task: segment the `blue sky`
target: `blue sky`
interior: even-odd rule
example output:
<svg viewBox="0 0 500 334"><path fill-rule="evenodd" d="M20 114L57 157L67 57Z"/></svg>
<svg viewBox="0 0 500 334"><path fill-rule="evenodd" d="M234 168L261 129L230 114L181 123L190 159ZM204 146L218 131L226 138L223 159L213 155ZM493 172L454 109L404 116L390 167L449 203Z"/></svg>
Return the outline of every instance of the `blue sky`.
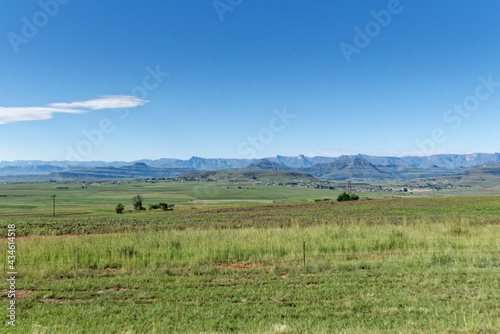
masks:
<svg viewBox="0 0 500 334"><path fill-rule="evenodd" d="M62 0L20 1L6 0L0 6L0 160L120 160L203 157L248 158L282 155L338 155L344 153L361 153L377 155L496 152L500 141L500 39L499 2L494 0L477 2L460 0L308 1L221 0L81 1Z"/></svg>

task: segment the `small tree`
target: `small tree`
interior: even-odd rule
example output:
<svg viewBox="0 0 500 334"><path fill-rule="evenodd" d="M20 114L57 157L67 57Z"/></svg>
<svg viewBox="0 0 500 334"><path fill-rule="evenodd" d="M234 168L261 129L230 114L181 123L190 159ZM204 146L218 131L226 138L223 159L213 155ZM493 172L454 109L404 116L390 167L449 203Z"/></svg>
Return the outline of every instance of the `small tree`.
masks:
<svg viewBox="0 0 500 334"><path fill-rule="evenodd" d="M350 201L359 200L359 196L354 194L352 195L350 195L346 192L344 192L337 197L337 201L341 202L344 201Z"/></svg>
<svg viewBox="0 0 500 334"><path fill-rule="evenodd" d="M135 196L134 196L132 200L133 202L134 210L138 211L142 210L146 210L145 209L142 205L143 201L143 197L139 194Z"/></svg>
<svg viewBox="0 0 500 334"><path fill-rule="evenodd" d="M158 204L159 208L160 208L164 211L167 211L168 209L168 204L166 203L160 203Z"/></svg>
<svg viewBox="0 0 500 334"><path fill-rule="evenodd" d="M121 203L117 205L115 210L117 214L122 214L125 208L124 205L122 205Z"/></svg>
<svg viewBox="0 0 500 334"><path fill-rule="evenodd" d="M341 193L337 198L337 201L341 202L344 201L349 201L350 199L350 197L348 193L346 192Z"/></svg>

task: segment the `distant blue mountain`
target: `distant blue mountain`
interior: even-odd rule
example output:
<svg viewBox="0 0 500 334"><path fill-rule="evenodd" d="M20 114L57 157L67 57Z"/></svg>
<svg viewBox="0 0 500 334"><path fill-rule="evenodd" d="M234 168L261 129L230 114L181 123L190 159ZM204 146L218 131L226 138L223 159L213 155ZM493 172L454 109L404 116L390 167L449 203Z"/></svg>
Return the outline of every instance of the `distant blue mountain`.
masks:
<svg viewBox="0 0 500 334"><path fill-rule="evenodd" d="M423 157L419 156L396 157L384 156L372 156L360 154L356 155L346 155L338 157L307 157L301 154L295 157L279 156L262 159L234 159L193 157L188 160L166 158L155 160L146 159L129 162L121 161L108 162L100 161L48 161L34 160L0 161L0 176L35 175L46 175L51 173L72 172L78 170L109 167L120 168L140 163L152 168L167 169L177 169L176 174L181 170L200 171L253 168L261 169L270 168L274 170L290 170L310 172L314 175L330 175L329 169L339 170L338 165L327 165L336 161L350 159L357 159L355 165L362 166L365 170L363 175L374 175L378 173L381 178L389 175L394 175L393 169L404 170L413 175L423 175L441 173L447 174L458 168L470 168L500 162L500 153L475 153L471 154L443 154ZM426 169L420 172L419 169ZM261 161L256 165L251 165ZM368 173L368 169L372 170Z"/></svg>

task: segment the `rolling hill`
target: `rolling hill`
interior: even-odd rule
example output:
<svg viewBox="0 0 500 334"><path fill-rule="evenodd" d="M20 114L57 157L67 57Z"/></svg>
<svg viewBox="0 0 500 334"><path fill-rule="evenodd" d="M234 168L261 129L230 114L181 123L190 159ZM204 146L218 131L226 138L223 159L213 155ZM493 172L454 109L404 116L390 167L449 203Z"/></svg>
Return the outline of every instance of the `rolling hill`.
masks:
<svg viewBox="0 0 500 334"><path fill-rule="evenodd" d="M263 170L272 171L288 171L292 169L282 164L276 163L277 162L272 162L266 159L260 159L244 169L244 170L255 171Z"/></svg>
<svg viewBox="0 0 500 334"><path fill-rule="evenodd" d="M499 176L500 178L500 163L495 163L497 164L482 166L484 167L475 168L462 173L464 175L476 175L480 176L482 175L495 176Z"/></svg>
<svg viewBox="0 0 500 334"><path fill-rule="evenodd" d="M209 171L192 173L188 173L181 176L180 179L186 181L222 182L255 182L256 180L265 182L266 181L281 182L285 184L289 184L318 182L319 180L308 174L296 172L286 171L258 170L251 171L241 170L223 170L221 171Z"/></svg>

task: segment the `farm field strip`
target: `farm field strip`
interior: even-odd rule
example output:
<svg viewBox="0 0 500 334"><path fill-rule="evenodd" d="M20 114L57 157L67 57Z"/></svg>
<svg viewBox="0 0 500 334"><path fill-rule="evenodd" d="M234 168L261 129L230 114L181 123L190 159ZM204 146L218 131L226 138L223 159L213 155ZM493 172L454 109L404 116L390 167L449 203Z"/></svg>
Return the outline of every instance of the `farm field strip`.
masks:
<svg viewBox="0 0 500 334"><path fill-rule="evenodd" d="M471 197L395 199L364 200L356 202L341 203L330 201L263 205L259 204L241 206L191 207L183 207L165 212L156 210L137 213L108 214L106 210L64 211L54 218L51 211L47 211L44 215L28 216L21 214L0 215L0 226L5 226L11 223L19 222L18 232L20 236L35 235L94 234L149 230L204 229L233 229L253 227L265 228L295 226L293 225L308 226L322 224L344 224L353 225L358 223L373 224L419 224L429 222L439 222L454 221L460 223L475 222L479 224L500 224L500 196L490 196L486 197Z"/></svg>

